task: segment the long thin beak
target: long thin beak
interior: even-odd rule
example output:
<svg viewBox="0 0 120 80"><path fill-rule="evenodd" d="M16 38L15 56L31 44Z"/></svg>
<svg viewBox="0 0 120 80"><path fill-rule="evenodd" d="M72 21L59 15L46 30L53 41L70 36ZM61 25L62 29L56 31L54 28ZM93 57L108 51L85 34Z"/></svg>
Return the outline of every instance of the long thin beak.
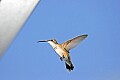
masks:
<svg viewBox="0 0 120 80"><path fill-rule="evenodd" d="M48 42L48 40L41 40L36 43L43 42Z"/></svg>

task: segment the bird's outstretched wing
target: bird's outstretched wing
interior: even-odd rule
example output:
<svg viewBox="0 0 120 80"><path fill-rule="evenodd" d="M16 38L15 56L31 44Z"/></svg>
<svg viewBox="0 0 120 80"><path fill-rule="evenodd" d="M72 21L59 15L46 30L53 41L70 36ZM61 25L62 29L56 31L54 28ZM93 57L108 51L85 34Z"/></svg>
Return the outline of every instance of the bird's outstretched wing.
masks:
<svg viewBox="0 0 120 80"><path fill-rule="evenodd" d="M81 41L85 39L88 35L82 35L78 36L74 38L63 43L62 44L63 47L68 51L73 48L77 46Z"/></svg>

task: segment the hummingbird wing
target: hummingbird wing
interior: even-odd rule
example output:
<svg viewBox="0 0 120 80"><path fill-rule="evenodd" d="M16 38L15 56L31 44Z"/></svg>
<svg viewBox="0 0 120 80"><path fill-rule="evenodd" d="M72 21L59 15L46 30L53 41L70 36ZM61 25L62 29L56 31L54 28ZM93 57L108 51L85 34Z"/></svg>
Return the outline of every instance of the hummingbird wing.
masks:
<svg viewBox="0 0 120 80"><path fill-rule="evenodd" d="M74 38L63 43L62 44L63 47L68 51L77 46L81 41L85 39L88 35L81 35L79 36L78 36Z"/></svg>

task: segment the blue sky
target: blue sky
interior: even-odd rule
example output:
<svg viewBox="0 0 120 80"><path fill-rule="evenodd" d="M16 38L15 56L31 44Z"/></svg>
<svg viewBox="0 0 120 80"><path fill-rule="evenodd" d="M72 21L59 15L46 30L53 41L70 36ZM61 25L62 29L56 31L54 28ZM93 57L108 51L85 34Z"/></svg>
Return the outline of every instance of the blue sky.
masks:
<svg viewBox="0 0 120 80"><path fill-rule="evenodd" d="M118 0L42 0L37 6L36 8L25 24L24 26L10 46L5 53L3 57L0 62L0 80L120 80L120 25L120 7L119 5L120 1ZM35 43L39 40L44 40L53 38L57 39L58 42L61 43L76 36L80 35L83 34L88 34L88 37L79 45L75 48L70 51L71 58L73 63L75 67L73 71L70 74L65 68L64 62L61 62L59 58L49 44L45 43Z"/></svg>

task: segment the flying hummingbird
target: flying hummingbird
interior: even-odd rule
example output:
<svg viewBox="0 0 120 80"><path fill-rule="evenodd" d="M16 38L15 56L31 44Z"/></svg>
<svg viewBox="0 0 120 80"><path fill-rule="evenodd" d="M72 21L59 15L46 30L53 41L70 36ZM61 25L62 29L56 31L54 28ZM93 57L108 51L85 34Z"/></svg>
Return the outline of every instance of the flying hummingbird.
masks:
<svg viewBox="0 0 120 80"><path fill-rule="evenodd" d="M37 42L48 42L52 47L60 58L61 61L65 61L66 68L69 72L74 69L74 67L71 60L69 53L69 49L70 50L75 47L83 40L88 36L86 33L85 35L81 35L71 39L61 44L57 44L59 43L54 39L48 40L41 40Z"/></svg>

